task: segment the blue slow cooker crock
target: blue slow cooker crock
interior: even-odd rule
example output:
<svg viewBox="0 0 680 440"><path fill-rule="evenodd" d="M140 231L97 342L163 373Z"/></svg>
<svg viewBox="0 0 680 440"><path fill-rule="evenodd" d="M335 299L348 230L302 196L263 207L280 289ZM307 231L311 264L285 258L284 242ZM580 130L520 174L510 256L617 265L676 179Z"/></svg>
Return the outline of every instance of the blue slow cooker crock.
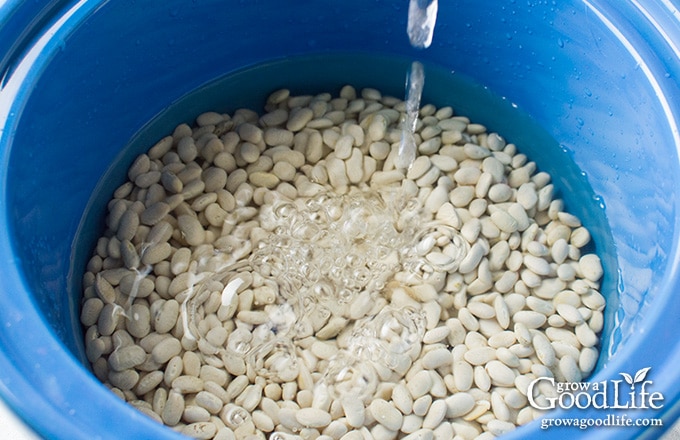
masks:
<svg viewBox="0 0 680 440"><path fill-rule="evenodd" d="M662 418L665 427L553 428L541 431L538 422L521 428L506 438L656 438L675 421L680 410L680 339L678 335L679 302L680 168L680 11L673 0L507 0L441 0L433 45L425 51L412 50L405 35L407 0L250 0L142 1L138 0L0 1L0 385L0 396L41 436L55 439L172 438L178 436L124 404L95 379L85 364L79 322L79 279L87 253L79 244L92 243L98 231L81 228L93 193L123 149L139 132L147 143L219 102L219 96L174 107L185 96L225 75L262 63L302 56L323 56L342 53L415 59L472 79L541 126L559 144L552 152L528 143L527 154L556 176L563 168L557 159L574 163L583 174L562 176L557 182L569 207L589 220L586 205L601 205L606 223L590 218L597 245L607 270L603 289L608 301L601 357L592 381L611 381L648 367L654 390L664 394L663 408L625 411L631 418ZM481 111L473 117L491 127L510 130L521 141L521 129ZM603 414L594 409L559 412L556 417L598 418ZM570 184L585 179L597 197L588 200ZM304 76L313 88L324 85L323 65L316 74ZM401 93L393 80L385 81L388 92ZM253 105L259 105L267 89L253 94ZM347 71L359 79L362 66L353 66ZM327 76L340 78L336 70Z"/></svg>

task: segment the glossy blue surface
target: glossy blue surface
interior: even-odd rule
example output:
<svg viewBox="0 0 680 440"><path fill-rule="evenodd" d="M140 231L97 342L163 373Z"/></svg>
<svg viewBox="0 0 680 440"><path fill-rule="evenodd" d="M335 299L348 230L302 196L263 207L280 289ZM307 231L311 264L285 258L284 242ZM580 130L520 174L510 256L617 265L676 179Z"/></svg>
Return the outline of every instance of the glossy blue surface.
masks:
<svg viewBox="0 0 680 440"><path fill-rule="evenodd" d="M45 438L73 439L114 438L171 438L174 434L133 411L102 387L82 364L77 292L82 263L90 251L74 245L91 242L98 231L90 228L77 235L85 211L89 213L84 225L96 224L96 201L88 204L103 175L115 175L114 159L129 160L136 147L120 152L144 128L136 142L140 149L177 124L220 102L214 94L189 95L194 89L207 90L226 74L254 65L290 57L345 53L374 54L400 60L416 57L433 66L485 85L473 96L498 96L540 125L558 144L532 144L512 122L482 111L474 118L502 131L510 129L542 168L561 176L559 185L570 209L589 220L608 271L608 333L595 381L620 378L619 373L652 366L649 377L665 397L663 410L627 411L630 417L662 417L668 427L680 412L680 344L675 326L680 313L679 291L680 172L678 120L680 102L680 15L671 0L498 2L471 0L442 1L432 46L424 52L411 49L405 34L407 1L322 0L290 2L268 1L167 1L152 4L121 0L114 2L4 2L0 7L0 75L3 79L0 98L0 230L7 231L0 243L0 395ZM605 438L657 437L661 430L630 427L582 430L567 428L541 431L536 423L511 434L508 438L575 436ZM342 71L324 76L308 73L301 87L338 86ZM348 67L346 76L372 83L377 70L368 64ZM403 86L402 71L384 80L395 94ZM601 417L601 411L569 412L569 417ZM606 225L589 209L603 203ZM584 172L583 177L564 165L566 158ZM588 184L598 199L583 199ZM264 84L253 104L273 88Z"/></svg>

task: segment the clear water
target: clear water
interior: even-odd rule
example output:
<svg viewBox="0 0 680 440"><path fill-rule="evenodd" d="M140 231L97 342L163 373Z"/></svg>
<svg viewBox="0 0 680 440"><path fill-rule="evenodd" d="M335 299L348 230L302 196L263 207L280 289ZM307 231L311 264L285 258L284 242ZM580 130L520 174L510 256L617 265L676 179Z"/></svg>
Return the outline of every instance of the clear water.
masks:
<svg viewBox="0 0 680 440"><path fill-rule="evenodd" d="M141 129L136 137L121 152L99 184L89 205L75 246L73 280L79 280L82 274L76 272L85 266L97 239L103 231L105 207L114 190L125 178L128 167L137 155L143 152L182 122L192 123L196 116L208 110L230 112L243 107L261 111L267 96L273 91L283 87L291 89L293 94L329 92L337 93L344 84L351 84L357 88L372 87L382 91L384 95L403 96L403 73L411 67L411 60L405 58L352 53L311 56L274 61L229 74L210 83L175 102ZM511 103L468 78L437 66L427 64L423 66L429 80L422 90L422 104L430 103L439 107L449 105L453 107L456 114L465 115L501 134L538 165L538 169L552 174L558 197L565 199L566 210L580 217L593 236L591 248L600 254L606 266L601 292L615 291L613 284L615 269L607 266L606 252L613 252L612 241L602 207L583 174L553 138ZM359 392L371 384L355 383L355 377L366 377L358 366L350 367L329 373L334 377L332 385ZM273 345L254 362L266 363L274 368L285 368L290 347L285 344ZM406 336L419 334L417 318L401 321L387 310L381 319L386 323L398 323L387 328L406 329ZM377 288L384 280L372 274L364 280ZM613 326L613 319L606 318L607 322L602 340L606 342ZM367 324L360 333L369 338L376 334L376 329ZM77 281L73 285L73 298L80 298L80 287ZM308 206L297 212L307 216L314 211ZM362 350L360 346L352 359L360 359ZM233 340L234 348L241 347L241 341ZM280 310L283 323L288 311ZM250 263L264 264L261 259ZM353 268L349 263L346 268L351 272ZM330 291L337 287L331 282ZM342 199L337 203L349 203Z"/></svg>
<svg viewBox="0 0 680 440"><path fill-rule="evenodd" d="M346 344L329 362L316 394L334 398L367 400L374 395L380 377L390 376L392 383L400 380L411 365L413 355L420 352L425 329L425 312L406 307L397 309L387 305L384 296L398 289L407 290L402 282L425 281L433 274L455 269L468 252L469 246L454 228L423 213L421 203L398 188L367 190L355 188L346 194L324 193L311 197L300 197L294 201L276 200L261 207L258 216L260 227L269 234L254 246L251 253L243 258L233 257L238 251L217 249L217 255L201 257L196 261L194 282L188 291L182 293L182 321L185 337L201 342L201 319L195 312L207 293L221 290L222 305L233 312L238 301L235 293L243 282L239 270L246 268L262 277L265 286L274 286L269 296L256 296L268 318L251 331L237 328L229 336L225 347L215 347L218 357L240 358L248 370L276 382L286 382L295 378L300 367L300 341L321 331L333 320L343 320L342 328L352 321L354 326ZM454 256L449 261L433 263L425 258L434 243L446 241ZM239 237L238 224L232 233Z"/></svg>
<svg viewBox="0 0 680 440"><path fill-rule="evenodd" d="M335 316L357 321L346 347L330 360L325 376L320 385L334 398L366 399L374 394L378 376L374 369L377 365L397 375L405 374L404 366L412 364L409 355L412 350L419 351L425 329L425 317L421 311L400 309L385 306L376 314L364 315L362 305L368 305L371 311L375 305L385 304L382 298L388 284L397 285L404 279L427 279L427 275L447 269L431 264L419 250L448 233L446 238L457 251L457 257L450 262L457 267L469 248L457 232L438 222L424 218L420 204L413 198L405 196L400 189L356 190L345 194L323 193L313 197L299 198L293 202L277 201L260 209L260 226L271 234L257 246L248 259L250 269L277 285L280 298L264 308L271 319L254 330L250 350L244 354L244 362L264 377L281 378L284 371L296 368L296 342L319 331Z"/></svg>
<svg viewBox="0 0 680 440"><path fill-rule="evenodd" d="M406 118L403 124L401 142L395 163L396 169L409 169L416 157L416 142L414 137L425 78L423 65L415 60L411 65L406 77ZM412 47L422 49L429 47L432 41L436 21L438 6L438 0L411 0L409 4L407 23L407 34Z"/></svg>
<svg viewBox="0 0 680 440"><path fill-rule="evenodd" d="M417 48L425 48L429 47L432 41L436 20L438 8L438 0L410 0L408 12L407 31L411 45Z"/></svg>
<svg viewBox="0 0 680 440"><path fill-rule="evenodd" d="M420 62L414 61L411 65L406 77L406 117L403 123L401 138L398 154L395 160L395 167L398 169L409 169L416 157L416 142L414 135L416 129L421 99L425 81L424 67Z"/></svg>

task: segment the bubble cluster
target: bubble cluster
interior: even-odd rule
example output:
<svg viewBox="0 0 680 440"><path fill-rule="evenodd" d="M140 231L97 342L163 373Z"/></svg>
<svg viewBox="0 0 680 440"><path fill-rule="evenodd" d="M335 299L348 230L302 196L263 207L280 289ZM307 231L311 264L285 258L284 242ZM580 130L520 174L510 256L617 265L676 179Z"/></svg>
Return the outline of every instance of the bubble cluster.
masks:
<svg viewBox="0 0 680 440"><path fill-rule="evenodd" d="M238 290L243 283L238 271L249 269L275 285L270 303L264 307L267 321L252 328L238 327L230 333L223 347L215 347L215 353L241 359L249 370L260 376L279 382L294 380L300 370L296 341L315 334L335 315L351 317L355 320L348 346L330 360L328 370L320 383L336 398L347 396L363 399L372 395L379 381L402 377L419 351L425 327L423 312L407 308L397 310L388 306L369 316L352 317L351 305L358 301L373 302L382 295L387 283L399 273L405 282L423 282L435 274L454 270L470 248L456 229L436 220L425 220L418 199L404 197L399 191L384 189L380 191L355 189L343 195L330 192L293 201L279 200L260 209L260 224L269 233L252 251L248 258L227 264L214 274L203 272L195 276L182 305L187 335L206 343L198 327L199 319L194 312L210 291L221 288L223 306L234 309ZM449 257L441 261L430 261L425 257L435 245L449 246Z"/></svg>
<svg viewBox="0 0 680 440"><path fill-rule="evenodd" d="M346 350L341 350L329 363L329 367L321 382L322 386L326 386L332 397L337 399L346 398L354 398L362 400L370 399L380 381L396 381L405 375L412 362L420 354L422 340L425 330L425 318L423 312L410 308L397 309L389 306L384 308L376 315L364 318L355 323L354 330Z"/></svg>
<svg viewBox="0 0 680 440"><path fill-rule="evenodd" d="M257 375L268 379L275 382L285 383L294 380L298 376L299 370L298 359L296 353L296 348L291 340L283 338L277 338L261 345L252 351L249 361Z"/></svg>
<svg viewBox="0 0 680 440"><path fill-rule="evenodd" d="M327 319L331 310L354 301L361 292L377 295L396 271L400 269L402 260L412 246L418 212L418 204L404 199L395 193L356 190L343 196L329 192L314 197L292 201L279 201L261 213L261 223L272 231L269 237L254 250L250 259L251 266L264 276L274 277L279 285L281 297L292 303L301 316L319 314Z"/></svg>
<svg viewBox="0 0 680 440"><path fill-rule="evenodd" d="M407 252L402 261L403 270L412 282L426 282L434 274L455 271L470 249L469 243L461 236L459 231L443 222L430 221L420 227L413 242L413 246L409 247ZM435 245L443 245L443 252L440 259L426 258Z"/></svg>

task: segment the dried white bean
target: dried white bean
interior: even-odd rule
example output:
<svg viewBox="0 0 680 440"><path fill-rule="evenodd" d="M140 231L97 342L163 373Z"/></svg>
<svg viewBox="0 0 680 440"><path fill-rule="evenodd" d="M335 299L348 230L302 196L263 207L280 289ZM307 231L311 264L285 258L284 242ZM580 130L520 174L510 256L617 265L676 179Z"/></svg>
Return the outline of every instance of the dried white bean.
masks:
<svg viewBox="0 0 680 440"><path fill-rule="evenodd" d="M450 364L452 359L450 351L446 348L438 348L440 349L433 350L425 354L422 359L422 364L424 368L433 370L441 367L445 365Z"/></svg>
<svg viewBox="0 0 680 440"><path fill-rule="evenodd" d="M512 386L515 378L515 374L512 369L503 363L496 360L492 360L487 363L485 367L488 374L493 384L497 386L508 387Z"/></svg>
<svg viewBox="0 0 680 440"><path fill-rule="evenodd" d="M365 409L362 401L357 399L347 398L342 399L342 408L344 412L347 422L350 426L355 428L359 428L364 425L365 415Z"/></svg>
<svg viewBox="0 0 680 440"><path fill-rule="evenodd" d="M532 342L535 352L539 360L545 365L549 367L555 365L556 359L555 351L547 337L542 333L536 331L533 335Z"/></svg>
<svg viewBox="0 0 680 440"><path fill-rule="evenodd" d="M141 364L146 358L146 352L140 347L135 345L122 347L112 352L108 359L109 366L115 371L121 371L129 369Z"/></svg>
<svg viewBox="0 0 680 440"><path fill-rule="evenodd" d="M509 433L515 429L515 425L509 422L495 419L490 421L487 425L489 432L495 436L500 436Z"/></svg>
<svg viewBox="0 0 680 440"><path fill-rule="evenodd" d="M374 399L369 406L368 409L375 420L386 428L392 431L398 431L402 425L403 415L390 403L382 399Z"/></svg>
<svg viewBox="0 0 680 440"><path fill-rule="evenodd" d="M511 233L516 231L520 228L517 220L505 211L499 210L492 213L490 217L494 224L502 231L507 233Z"/></svg>
<svg viewBox="0 0 680 440"><path fill-rule="evenodd" d="M496 359L496 352L494 348L488 347L481 347L469 350L465 353L464 357L467 362L474 366L479 365L483 365L487 363L492 360Z"/></svg>
<svg viewBox="0 0 680 440"><path fill-rule="evenodd" d="M325 411L319 409L313 408L302 408L296 412L295 416L297 421L302 425L306 427L315 428L321 428L326 426L330 424L332 419L330 414Z"/></svg>
<svg viewBox="0 0 680 440"><path fill-rule="evenodd" d="M603 274L603 270L601 262L599 258L596 254L588 254L581 257L579 261L579 267L580 271L586 279L594 282L599 281Z"/></svg>
<svg viewBox="0 0 680 440"><path fill-rule="evenodd" d="M547 320L546 316L539 312L523 310L518 312L513 315L513 320L518 323L522 324L529 328L538 328L542 326Z"/></svg>
<svg viewBox="0 0 680 440"><path fill-rule="evenodd" d="M450 328L446 326L439 326L426 332L423 337L423 343L428 344L432 344L440 342L448 337L451 332Z"/></svg>
<svg viewBox="0 0 680 440"><path fill-rule="evenodd" d="M421 416L425 416L429 410L430 406L432 402L432 396L429 394L425 394L414 401L413 412L416 415Z"/></svg>
<svg viewBox="0 0 680 440"><path fill-rule="evenodd" d="M443 400L435 400L430 406L429 410L423 421L422 427L428 429L433 429L437 428L444 419L446 415L448 408L447 403Z"/></svg>

